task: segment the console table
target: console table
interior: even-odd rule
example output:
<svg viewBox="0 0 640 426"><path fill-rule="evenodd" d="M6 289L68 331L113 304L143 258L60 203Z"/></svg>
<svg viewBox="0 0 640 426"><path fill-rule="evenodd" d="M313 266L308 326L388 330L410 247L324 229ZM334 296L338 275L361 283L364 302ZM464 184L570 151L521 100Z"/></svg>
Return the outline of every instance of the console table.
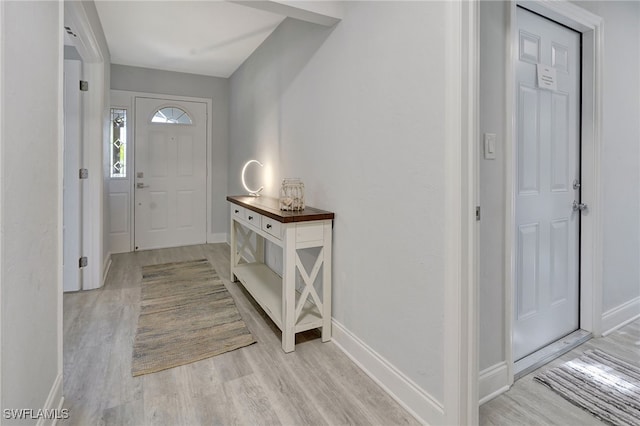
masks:
<svg viewBox="0 0 640 426"><path fill-rule="evenodd" d="M334 213L307 207L302 211L280 211L277 198L242 196L226 196L231 206L230 216L231 252L230 261L231 281L239 281L274 322L282 332L282 347L285 352L295 351L295 333L321 327L323 343L331 339L331 276L332 224ZM265 264L264 251L265 239L283 249L283 277L279 276ZM302 249L319 248L313 267L309 270L304 266L299 254ZM322 282L321 298L313 284L322 270ZM296 270L301 278L301 288L296 290ZM255 246L252 242L251 234L255 234Z"/></svg>

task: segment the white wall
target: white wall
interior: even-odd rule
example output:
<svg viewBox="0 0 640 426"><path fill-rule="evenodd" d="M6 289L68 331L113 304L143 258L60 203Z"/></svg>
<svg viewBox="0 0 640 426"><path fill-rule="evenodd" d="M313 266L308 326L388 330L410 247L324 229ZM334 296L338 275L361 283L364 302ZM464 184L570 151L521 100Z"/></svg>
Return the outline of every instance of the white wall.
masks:
<svg viewBox="0 0 640 426"><path fill-rule="evenodd" d="M0 158L0 219L1 252L0 260L1 340L0 345L1 409L56 408L62 399L62 334L61 323L62 295L61 210L62 106L62 45L61 41L62 9L59 2L9 2L0 4L3 9L0 35L3 45L0 144L2 151ZM32 419L15 424L34 424ZM2 424L15 423L3 419Z"/></svg>
<svg viewBox="0 0 640 426"><path fill-rule="evenodd" d="M229 138L228 134L229 122L229 84L228 79L206 76L111 64L111 89L118 90L206 98L211 98L213 111L209 112L212 120L212 177L213 185L211 189L212 201L211 223L213 228L208 233L216 235L224 235L228 233L229 216L225 198L227 194L228 156Z"/></svg>
<svg viewBox="0 0 640 426"><path fill-rule="evenodd" d="M509 3L497 1L483 1L480 8L480 79L479 144L484 133L495 133L497 137L497 151L495 160L485 160L481 155L480 162L480 201L482 209L482 217L480 229L480 242L481 246L479 267L480 271L479 296L480 333L479 368L483 370L505 360L504 317L505 296L504 291L505 252L504 247L505 199L505 140L506 96L504 87L506 66L505 67L507 45L506 28L509 11Z"/></svg>
<svg viewBox="0 0 640 426"><path fill-rule="evenodd" d="M640 196L639 192L640 172L640 99L638 95L640 86L640 3L633 1L577 2L580 6L602 17L604 21L603 119L603 202L604 208L603 223L604 231L603 248L604 260L603 271L604 277L603 312L606 313L634 299L640 298ZM634 314L640 314L640 302Z"/></svg>
<svg viewBox="0 0 640 426"><path fill-rule="evenodd" d="M335 212L333 263L333 316L346 330L387 361L421 391L440 404L443 400L444 231L445 131L445 26L446 5L442 2L346 2L343 20L332 29L287 19L231 77L230 116L229 193L243 193L239 173L244 162L254 157L264 163L265 196L277 196L282 177L300 177L305 183L307 204Z"/></svg>
<svg viewBox="0 0 640 426"><path fill-rule="evenodd" d="M640 2L591 1L576 4L604 18L603 121L602 147L603 241L603 330L615 326L640 314L640 271L639 267L640 247L640 195L638 187L640 166L640 86ZM505 361L505 337L504 310L504 280L505 258L504 250L505 168L504 146L506 122L504 81L509 4L505 2L482 1L480 6L481 18L480 75L480 141L484 132L497 133L498 155L496 160L480 160L481 176L481 201L482 208L480 266L480 371Z"/></svg>

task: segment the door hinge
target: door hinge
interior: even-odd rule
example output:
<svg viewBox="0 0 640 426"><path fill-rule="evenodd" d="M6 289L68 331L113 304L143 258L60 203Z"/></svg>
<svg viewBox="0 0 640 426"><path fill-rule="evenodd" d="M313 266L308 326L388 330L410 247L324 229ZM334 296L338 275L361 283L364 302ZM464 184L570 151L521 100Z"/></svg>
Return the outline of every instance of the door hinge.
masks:
<svg viewBox="0 0 640 426"><path fill-rule="evenodd" d="M87 266L88 264L88 258L85 256L79 258L79 268L82 268Z"/></svg>
<svg viewBox="0 0 640 426"><path fill-rule="evenodd" d="M480 221L481 219L481 207L476 205L475 212L476 221Z"/></svg>
<svg viewBox="0 0 640 426"><path fill-rule="evenodd" d="M82 169L79 169L79 179L88 179L89 175L88 169L84 168L80 168Z"/></svg>
<svg viewBox="0 0 640 426"><path fill-rule="evenodd" d="M81 91L88 91L89 89L89 85L88 81L80 80L79 84L80 90Z"/></svg>

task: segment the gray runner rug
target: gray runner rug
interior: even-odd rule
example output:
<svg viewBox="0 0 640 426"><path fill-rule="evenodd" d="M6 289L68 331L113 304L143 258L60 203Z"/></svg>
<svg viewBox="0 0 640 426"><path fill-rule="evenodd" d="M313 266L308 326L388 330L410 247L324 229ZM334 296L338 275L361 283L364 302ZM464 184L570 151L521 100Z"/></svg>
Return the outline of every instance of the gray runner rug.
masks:
<svg viewBox="0 0 640 426"><path fill-rule="evenodd" d="M214 269L206 259L202 260L146 266L142 268L141 308L133 348L132 375L137 376L167 369L201 360L251 344L255 341L242 319L232 298Z"/></svg>
<svg viewBox="0 0 640 426"><path fill-rule="evenodd" d="M588 350L580 357L536 375L534 379L544 384L573 404L586 410L602 421L612 425L640 425L640 368L612 356L600 350Z"/></svg>

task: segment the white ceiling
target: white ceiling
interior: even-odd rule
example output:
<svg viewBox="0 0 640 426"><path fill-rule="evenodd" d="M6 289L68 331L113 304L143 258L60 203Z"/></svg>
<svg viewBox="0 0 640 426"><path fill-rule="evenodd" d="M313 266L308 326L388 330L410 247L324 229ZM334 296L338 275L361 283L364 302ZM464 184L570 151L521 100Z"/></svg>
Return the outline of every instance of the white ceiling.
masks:
<svg viewBox="0 0 640 426"><path fill-rule="evenodd" d="M221 77L229 77L271 33L286 16L238 4L215 0L199 1L166 1L95 1L111 55L111 63Z"/></svg>

